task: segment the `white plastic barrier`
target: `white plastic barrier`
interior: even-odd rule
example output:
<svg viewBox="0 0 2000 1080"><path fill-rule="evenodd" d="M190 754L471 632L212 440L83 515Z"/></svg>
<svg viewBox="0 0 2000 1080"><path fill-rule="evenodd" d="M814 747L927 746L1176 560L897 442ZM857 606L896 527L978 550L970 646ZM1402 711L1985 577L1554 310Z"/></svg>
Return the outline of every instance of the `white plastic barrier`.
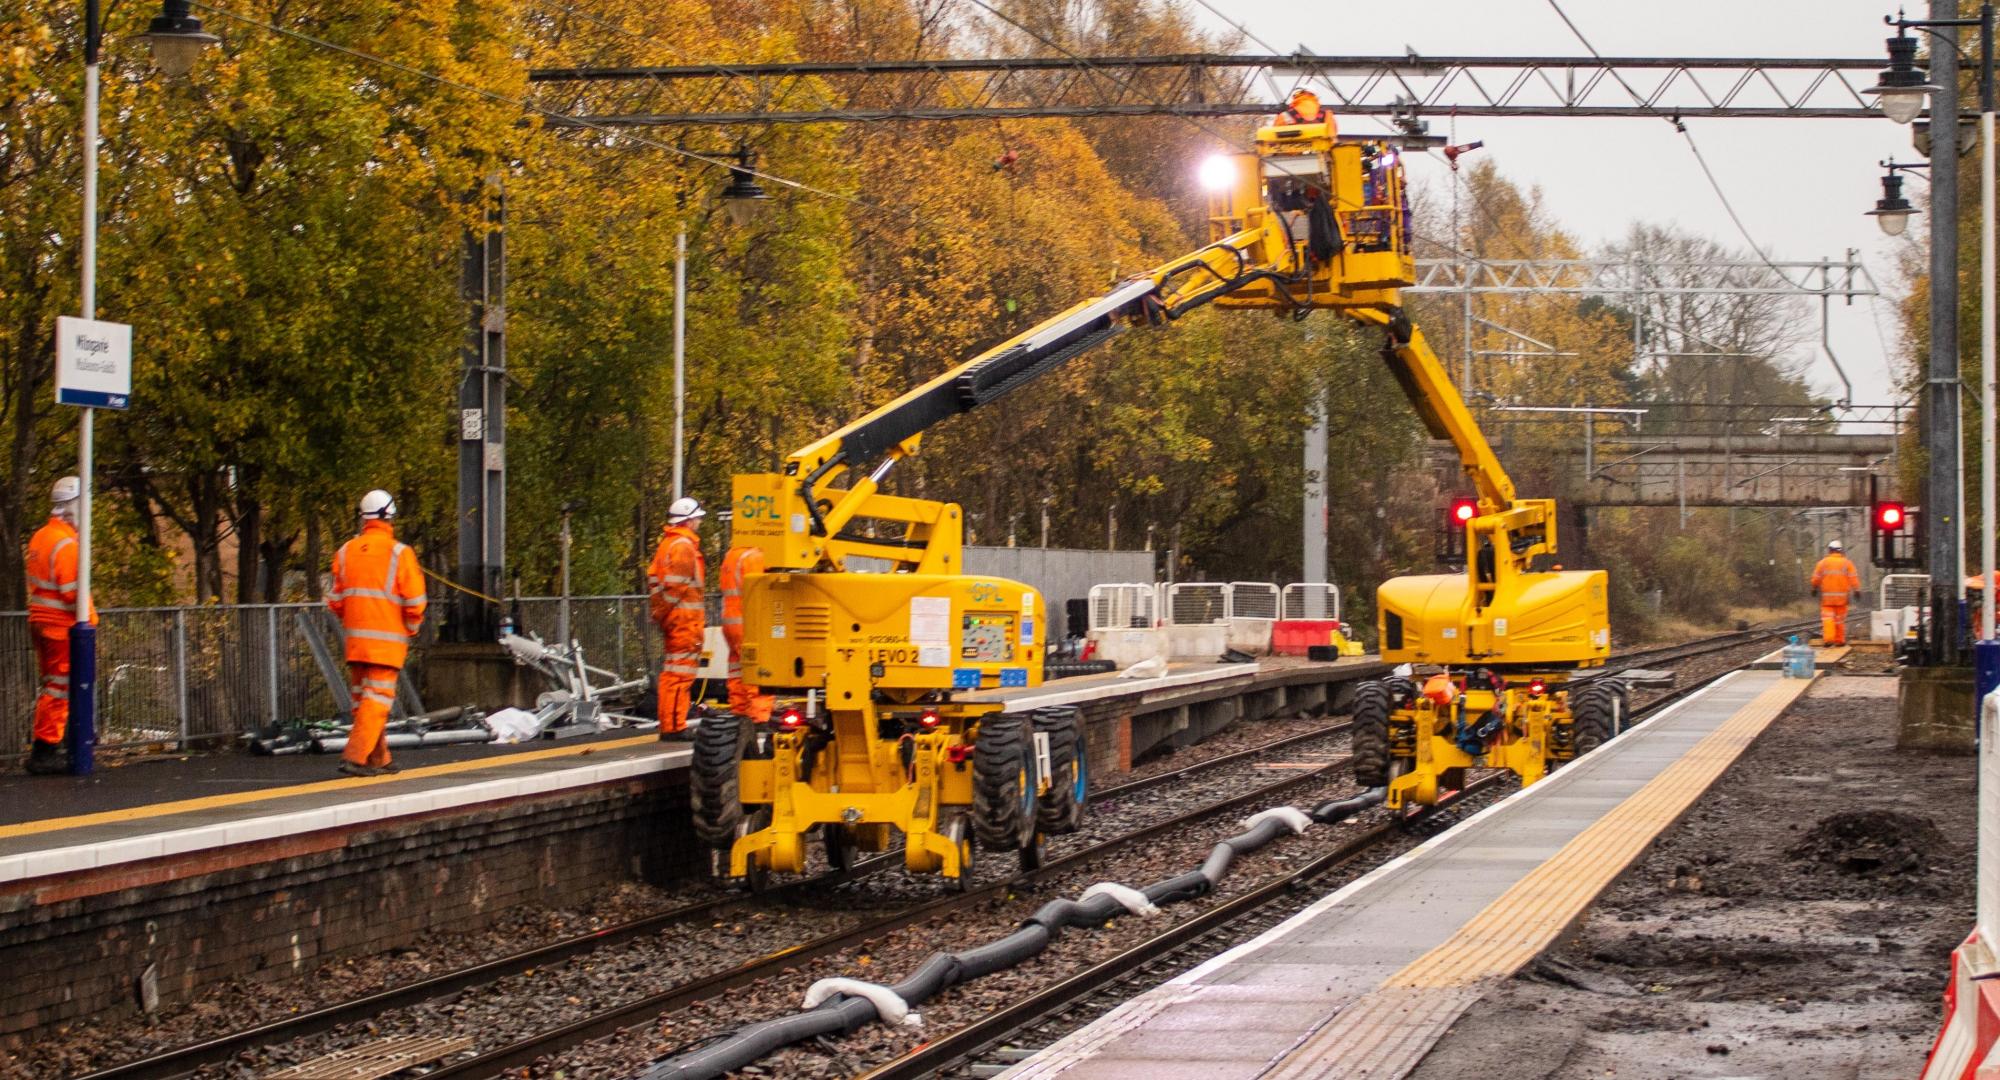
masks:
<svg viewBox="0 0 2000 1080"><path fill-rule="evenodd" d="M1108 660L1122 669L1146 660L1169 655L1169 628L1106 628L1090 630L1085 638L1094 646L1091 654L1094 659Z"/></svg>
<svg viewBox="0 0 2000 1080"><path fill-rule="evenodd" d="M1229 646L1230 628L1227 623L1218 622L1192 625L1171 625L1166 628L1168 654L1171 659L1210 661L1218 660Z"/></svg>
<svg viewBox="0 0 2000 1080"><path fill-rule="evenodd" d="M1310 619L1341 619L1341 595L1338 586L1326 583L1294 583L1283 586L1279 617L1287 620Z"/></svg>

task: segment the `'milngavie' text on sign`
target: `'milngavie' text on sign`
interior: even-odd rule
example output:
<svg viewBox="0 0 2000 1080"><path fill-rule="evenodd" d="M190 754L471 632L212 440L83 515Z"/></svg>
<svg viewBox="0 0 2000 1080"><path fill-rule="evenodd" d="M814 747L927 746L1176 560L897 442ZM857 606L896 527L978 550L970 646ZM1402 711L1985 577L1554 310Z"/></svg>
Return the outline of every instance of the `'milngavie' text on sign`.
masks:
<svg viewBox="0 0 2000 1080"><path fill-rule="evenodd" d="M56 379L57 401L63 404L122 409L128 407L131 381L131 326L124 324L64 316L58 318Z"/></svg>

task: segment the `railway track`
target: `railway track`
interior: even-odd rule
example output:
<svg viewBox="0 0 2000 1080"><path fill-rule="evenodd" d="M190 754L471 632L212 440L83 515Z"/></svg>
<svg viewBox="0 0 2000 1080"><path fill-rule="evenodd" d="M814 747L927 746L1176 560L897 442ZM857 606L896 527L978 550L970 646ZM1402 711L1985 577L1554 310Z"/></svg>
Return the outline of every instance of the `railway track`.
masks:
<svg viewBox="0 0 2000 1080"><path fill-rule="evenodd" d="M906 1054L861 1074L856 1080L918 1080L925 1077L990 1077L1055 1041L1071 1027L1065 1022L1072 1013L1088 1011L1093 1015L1168 977L1167 967L1177 973L1228 946L1250 938L1288 917L1300 906L1301 888L1351 863L1405 828L1404 822L1383 821L1297 868L1174 926L1078 974L1033 993L970 1024L926 1041ZM1651 716L1723 677L1724 672L1664 695L1633 713L1635 722ZM1484 790L1503 778L1489 773L1450 798L1453 803ZM1754 636L1722 648L1757 640Z"/></svg>
<svg viewBox="0 0 2000 1080"><path fill-rule="evenodd" d="M257 1048L313 1036L385 1013L472 992L512 976L560 964L675 928L701 926L746 904L799 902L899 863L892 854L867 860L853 868L787 883L753 900L737 893L714 897L335 1004L186 1045L87 1074L82 1080L154 1080L187 1076L207 1065L227 1062ZM895 912L666 989L551 1030L432 1070L430 1077L489 1077L760 979L784 967L801 964L1050 876L1139 842L1245 806L1268 802L1286 790L1332 776L1347 763L1344 756L1053 859L1040 868L972 888L966 893L918 903ZM1206 774L1300 748L1341 733L1348 725L1342 721L1092 792L1093 800L1108 801L1194 780ZM1613 664L1663 664L1714 653L1794 632L1793 626L1734 632L1699 641L1623 654ZM1371 830L1340 849L1349 855L1314 860L1311 875L1303 868L1283 879L1293 884L1329 871L1387 836L1394 824ZM1647 713L1691 692L1675 692L1647 706ZM1239 898L1223 906L1239 914L1252 910ZM1189 923L1204 926L1221 917L1206 913ZM1208 931L1178 932L1184 944Z"/></svg>
<svg viewBox="0 0 2000 1080"><path fill-rule="evenodd" d="M224 1062L253 1049L316 1035L391 1011L451 997L514 976L581 958L598 951L677 928L707 925L720 915L753 903L774 904L807 900L830 889L900 865L899 853L870 858L851 868L786 883L754 897L732 893L677 907L615 926L575 936L360 997L186 1045L89 1073L78 1080L165 1080L188 1076L205 1066ZM1182 814L1051 861L1038 871L997 881L856 929L882 934L951 907L952 903L988 896L1214 813L1219 813L1326 774L1347 763L1344 756L1301 775L1295 775L1221 802ZM1170 785L1188 783L1205 775L1340 735L1350 724L1340 721L1199 761L1184 767L1095 790L1092 800L1111 801ZM707 979L675 987L633 1005L635 1012L667 1013L691 1000L754 980L774 965L800 962L855 944L856 932L829 935ZM574 1030L601 1033L602 1023L587 1023L549 1033L552 1039ZM427 1075L491 1075L483 1072L456 1072L451 1065Z"/></svg>

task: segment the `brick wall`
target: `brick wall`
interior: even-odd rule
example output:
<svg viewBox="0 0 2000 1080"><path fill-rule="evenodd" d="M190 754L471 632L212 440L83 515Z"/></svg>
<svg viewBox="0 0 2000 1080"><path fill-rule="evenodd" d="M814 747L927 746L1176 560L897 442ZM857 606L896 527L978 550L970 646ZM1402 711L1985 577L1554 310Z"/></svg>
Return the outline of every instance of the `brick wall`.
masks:
<svg viewBox="0 0 2000 1080"><path fill-rule="evenodd" d="M373 953L409 943L427 932L477 929L511 907L578 904L608 886L632 880L666 881L692 873L698 864L687 819L685 783L676 775L650 777L587 789L175 857L0 886L0 963L23 977L0 981L0 1047L48 1025L137 1011L140 980L153 968L161 1005L186 1001L207 984L230 978L292 979L333 958Z"/></svg>

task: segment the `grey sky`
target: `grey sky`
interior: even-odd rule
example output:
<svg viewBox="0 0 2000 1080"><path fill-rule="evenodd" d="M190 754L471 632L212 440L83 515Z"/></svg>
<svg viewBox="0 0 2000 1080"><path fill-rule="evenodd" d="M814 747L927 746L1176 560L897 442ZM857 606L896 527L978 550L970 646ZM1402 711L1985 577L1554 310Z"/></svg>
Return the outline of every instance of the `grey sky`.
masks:
<svg viewBox="0 0 2000 1080"><path fill-rule="evenodd" d="M1907 129L1887 121L1693 119L1687 125L1755 241L1775 259L1811 259L1859 248L1885 292L1901 292L1893 270L1894 245L1864 213L1879 195L1880 159L1915 160ZM1682 139L1664 119L1459 119L1458 138L1486 140L1485 150L1508 176L1540 187L1563 224L1591 247L1621 237L1633 220L1673 224L1748 250ZM1880 20L1895 8L1888 0L1682 0L1669 6L1632 0L1561 0L1563 8L1605 56L1882 57L1889 30ZM1402 54L1406 45L1430 55L1588 56L1546 0L1418 0L1402 2L1210 0L1282 52L1302 44L1320 54ZM1866 404L1892 401L1892 381L1883 341L1895 342L1888 302L1857 300L1850 309L1836 300L1831 324L1834 349L1856 384L1855 401ZM1836 392L1835 373L1816 353L1809 373L1821 391ZM1419 181L1441 185L1447 174L1441 164L1412 164ZM1433 132L1446 133L1448 119L1434 115ZM1197 16L1220 29L1221 22L1196 6ZM1912 222L1911 234L1923 232L1921 216ZM1919 195L1921 179L1907 185Z"/></svg>

